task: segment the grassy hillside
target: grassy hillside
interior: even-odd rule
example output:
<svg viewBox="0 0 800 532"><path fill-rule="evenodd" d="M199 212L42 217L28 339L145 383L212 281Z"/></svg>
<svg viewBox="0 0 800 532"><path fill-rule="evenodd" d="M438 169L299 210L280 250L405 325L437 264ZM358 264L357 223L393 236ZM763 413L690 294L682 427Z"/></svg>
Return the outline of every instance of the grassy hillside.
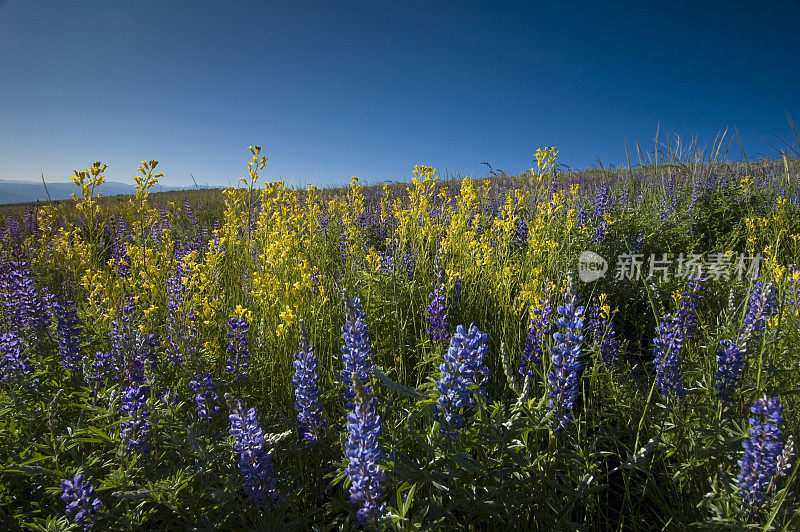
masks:
<svg viewBox="0 0 800 532"><path fill-rule="evenodd" d="M112 529L260 528L531 529L798 528L800 509L791 441L800 427L800 351L800 159L736 162L669 159L626 169L559 170L554 149L538 150L536 169L524 175L440 180L432 167L416 166L410 183L299 190L259 180L265 162L256 148L238 189L149 193L157 178L155 164L142 165L135 196L98 198L90 192L103 173L97 165L84 172L80 200L0 207L0 426L0 521L6 528L63 529L74 523ZM73 500L88 507L81 515L64 504Z"/></svg>

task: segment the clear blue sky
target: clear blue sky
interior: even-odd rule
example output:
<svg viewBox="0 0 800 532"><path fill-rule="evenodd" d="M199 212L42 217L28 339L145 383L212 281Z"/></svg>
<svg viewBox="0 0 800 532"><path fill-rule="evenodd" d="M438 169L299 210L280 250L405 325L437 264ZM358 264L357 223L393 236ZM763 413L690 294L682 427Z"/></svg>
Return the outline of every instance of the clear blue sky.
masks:
<svg viewBox="0 0 800 532"><path fill-rule="evenodd" d="M48 179L61 180L98 159L109 164L109 179L129 182L141 159L159 159L166 186L191 184L190 173L201 183L220 185L234 182L245 169L248 145L259 143L270 160L266 176L297 185L343 183L356 174L366 182L407 179L414 164L427 164L464 175L485 175L484 160L509 173L528 170L537 146L559 146L559 161L572 167L625 162L624 140L650 149L659 123L662 135L696 136L708 145L724 127L738 128L749 155L775 154L759 137L791 136L786 111L800 124L800 2L626 2L547 2L523 9L522 2L298 1L275 2L199 1L70 1L0 0L0 179L38 179L42 170Z"/></svg>

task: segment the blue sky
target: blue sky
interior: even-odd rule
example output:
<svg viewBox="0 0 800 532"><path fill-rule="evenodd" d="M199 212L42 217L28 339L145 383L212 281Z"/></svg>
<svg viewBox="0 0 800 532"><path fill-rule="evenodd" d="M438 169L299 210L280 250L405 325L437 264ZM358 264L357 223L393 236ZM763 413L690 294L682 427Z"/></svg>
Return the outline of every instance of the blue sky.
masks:
<svg viewBox="0 0 800 532"><path fill-rule="evenodd" d="M246 146L259 143L269 160L266 177L301 186L345 183L353 174L368 182L408 179L414 164L428 164L458 175L485 176L482 160L513 174L530 168L536 147L555 145L560 149L559 161L573 167L625 163L624 140L651 150L656 132L709 144L726 127L738 129L749 156L776 153L759 139L792 136L786 112L800 124L800 44L797 36L800 2L671 2L667 3L543 2L520 8L521 2L400 2L364 1L210 2L142 1L137 2L0 0L0 179L64 179L98 159L109 164L108 178L129 183L141 159L159 159L165 185L191 185L190 173L202 184L223 185L236 182L250 156Z"/></svg>

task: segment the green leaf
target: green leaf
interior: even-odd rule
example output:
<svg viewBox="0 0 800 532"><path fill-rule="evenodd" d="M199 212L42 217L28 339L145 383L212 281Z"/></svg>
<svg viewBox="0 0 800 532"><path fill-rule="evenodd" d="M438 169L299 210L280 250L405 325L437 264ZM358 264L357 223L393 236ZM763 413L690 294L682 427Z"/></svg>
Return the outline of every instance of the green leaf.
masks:
<svg viewBox="0 0 800 532"><path fill-rule="evenodd" d="M477 467L474 460L470 456L465 453L457 453L450 457L457 465L463 469L468 473L472 475L476 475L480 473L481 469Z"/></svg>
<svg viewBox="0 0 800 532"><path fill-rule="evenodd" d="M378 369L375 369L375 376L387 387L399 395L406 397L410 399L417 400L424 398L424 396L418 390L401 384L396 382L391 379Z"/></svg>
<svg viewBox="0 0 800 532"><path fill-rule="evenodd" d="M414 497L417 488L417 484L415 482L411 487L403 502L401 510L402 512L402 516L405 517L410 507Z"/></svg>

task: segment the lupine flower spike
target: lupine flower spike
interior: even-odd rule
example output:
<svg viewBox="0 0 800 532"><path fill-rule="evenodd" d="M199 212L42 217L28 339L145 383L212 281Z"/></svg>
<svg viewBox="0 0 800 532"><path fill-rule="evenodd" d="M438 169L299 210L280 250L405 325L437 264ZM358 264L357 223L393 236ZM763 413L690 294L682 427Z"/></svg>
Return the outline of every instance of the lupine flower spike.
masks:
<svg viewBox="0 0 800 532"><path fill-rule="evenodd" d="M268 503L274 504L281 500L276 487L276 481L273 474L273 462L268 449L263 432L256 419L257 411L253 408L246 410L241 401L237 400L233 405L229 417L231 424L229 432L235 438L234 449L240 456L238 464L240 472L245 479L245 489L248 497L256 506L263 507Z"/></svg>
<svg viewBox="0 0 800 532"><path fill-rule="evenodd" d="M148 386L143 386L138 383L134 383L125 389L120 400L120 415L132 418L120 423L121 430L120 435L121 439L126 442L128 450L137 449L145 453L146 450L145 439L151 427L149 420L150 411L147 407L147 400L149 396L150 390Z"/></svg>
<svg viewBox="0 0 800 532"><path fill-rule="evenodd" d="M780 426L785 422L782 413L783 408L777 397L771 398L764 397L755 401L751 409L752 416L749 420L751 426L750 431L751 438L744 442L744 454L738 462L741 469L738 478L738 486L745 505L749 507L759 506L765 501L770 487L779 471L779 464L782 459L784 445ZM786 469L786 464L780 464L782 468Z"/></svg>
<svg viewBox="0 0 800 532"><path fill-rule="evenodd" d="M677 397L681 401L685 396L679 359L679 354L686 339L691 337L698 326L697 315L697 305L705 288L704 284L707 279L703 278L701 269L691 278L687 290L682 292L678 312L674 315L666 314L656 329L656 336L654 340L654 363L656 367L656 383L663 398Z"/></svg>
<svg viewBox="0 0 800 532"><path fill-rule="evenodd" d="M294 356L294 365L295 371L292 383L295 388L295 395L296 399L295 408L298 412L297 418L299 425L299 437L301 441L306 442L312 447L316 445L321 432L327 425L323 417L319 403L320 391L318 386L317 361L314 351L314 346L309 345L308 339L304 323L301 319L300 324L301 337L299 345L300 349Z"/></svg>
<svg viewBox="0 0 800 532"><path fill-rule="evenodd" d="M97 518L97 514L102 507L102 503L98 498L94 498L94 492L92 487L88 481L84 481L83 476L81 473L75 475L72 480L66 480L61 483L62 491L61 499L66 505L65 514L69 517L73 518L75 523L79 525L83 525L84 530L91 529Z"/></svg>
<svg viewBox="0 0 800 532"><path fill-rule="evenodd" d="M167 362L172 365L180 365L184 359L192 356L196 349L195 342L198 330L198 315L194 308L187 308L186 302L188 293L186 288L188 277L186 265L182 259L177 265L174 273L166 282L168 310L171 318L166 325L166 346Z"/></svg>
<svg viewBox="0 0 800 532"><path fill-rule="evenodd" d="M52 300L45 290L37 291L29 263L8 261L3 263L0 269L0 303L4 309L5 317L9 325L24 335L40 330L45 327L51 315Z"/></svg>
<svg viewBox="0 0 800 532"><path fill-rule="evenodd" d="M432 284L433 291L429 294L430 303L426 307L427 314L426 319L428 323L428 334L432 337L433 341L448 341L450 336L448 329L447 319L446 290L445 285L434 281Z"/></svg>
<svg viewBox="0 0 800 532"><path fill-rule="evenodd" d="M553 336L555 344L551 349L553 367L546 377L550 386L548 406L553 410L554 414L552 425L555 431L563 430L572 418L572 413L578 392L578 380L582 365L580 361L582 350L581 346L584 341L582 331L584 327L583 316L585 308L579 305L580 300L574 292L573 279L570 274L565 295L565 304L558 306L557 310L560 316L556 323L559 330Z"/></svg>
<svg viewBox="0 0 800 532"><path fill-rule="evenodd" d="M534 374L533 365L541 365L543 353L545 338L550 334L552 309L550 302L550 286L548 284L543 296L538 299L538 305L533 311L533 317L530 322L529 332L527 336L519 372L524 375L533 377Z"/></svg>
<svg viewBox="0 0 800 532"><path fill-rule="evenodd" d="M189 382L189 387L196 393L195 400L197 407L198 418L210 423L215 415L219 413L220 407L214 404L220 399L216 392L218 386L213 382L211 373L206 373L205 375L197 374L195 379Z"/></svg>
<svg viewBox="0 0 800 532"><path fill-rule="evenodd" d="M344 366L341 376L342 381L347 388L345 395L348 409L352 409L352 402L355 396L355 379L359 380L365 387L367 395L371 395L371 388L368 384L369 376L374 373L374 365L371 355L371 343L367 333L366 316L362 310L362 306L359 298L349 299L345 294L346 310L346 323L341 329L344 344L340 349Z"/></svg>
<svg viewBox="0 0 800 532"><path fill-rule="evenodd" d="M376 411L377 398L373 397L369 398L365 387L356 381L355 408L347 417L347 429L350 437L344 446L348 463L345 473L351 481L350 502L357 504L361 503L362 507L357 511L357 517L360 523L365 524L371 521L375 523L383 516L386 510L386 502L380 503L383 496L380 483L385 480L386 474L377 463L383 457L377 438L381 430L381 420Z"/></svg>
<svg viewBox="0 0 800 532"><path fill-rule="evenodd" d="M57 319L57 337L59 346L58 351L61 361L63 367L75 374L81 374L83 368L82 363L82 357L79 338L81 331L77 314L73 301L68 301L62 304L58 303L54 306Z"/></svg>
<svg viewBox="0 0 800 532"><path fill-rule="evenodd" d="M447 289L445 284L444 273L441 263L442 257L440 252L438 252L434 259L434 273L435 279L432 283L433 290L429 295L429 303L426 308L427 313L426 318L428 325L427 332L435 342L440 341L447 342L450 338L450 334L448 330L447 315L448 307L446 303Z"/></svg>
<svg viewBox="0 0 800 532"><path fill-rule="evenodd" d="M16 332L14 331L0 335L0 384L16 380L21 377L29 374L33 371L26 350L26 345Z"/></svg>
<svg viewBox="0 0 800 532"><path fill-rule="evenodd" d="M249 327L248 318L247 320L248 312L240 306L235 309L235 316L230 318L228 322L229 330L226 334L228 341L226 345L226 349L231 358L227 359L225 369L226 373L232 374L237 381L246 376L249 371L249 358L248 341L246 337Z"/></svg>
<svg viewBox="0 0 800 532"><path fill-rule="evenodd" d="M774 288L771 284L764 286L762 282L753 288L748 301L747 313L737 335L730 339L724 339L720 341L721 349L718 350L716 355L718 368L714 385L720 398L726 400L730 399L741 379L747 364L746 359L748 344L759 337L759 333L763 331L770 316L777 312L777 301Z"/></svg>
<svg viewBox="0 0 800 532"><path fill-rule="evenodd" d="M489 398L484 386L484 382L491 372L484 363L484 357L489 350L488 343L489 337L472 324L467 331L463 325L459 325L450 342L450 347L444 357L444 361L440 366L441 378L435 383L440 395L434 411L440 414L440 433L449 434L452 439L456 438L457 432L463 424L462 408L476 406L476 396L487 402Z"/></svg>
<svg viewBox="0 0 800 532"><path fill-rule="evenodd" d="M681 327L680 319L670 314L666 314L656 329L656 336L654 340L654 363L656 367L656 383L663 398L676 397L681 400L685 397L685 390L682 383L682 375L678 355L681 349L684 338Z"/></svg>
<svg viewBox="0 0 800 532"><path fill-rule="evenodd" d="M599 344L601 360L606 367L610 368L618 363L618 349L619 345L615 328L611 318L611 310L609 305L605 301L605 294L601 294L599 304L589 307L588 312L589 316L588 325L588 330L591 331L594 343Z"/></svg>
<svg viewBox="0 0 800 532"><path fill-rule="evenodd" d="M702 297L702 293L706 291L705 284L708 279L703 277L702 269L698 269L697 275L690 277L687 288L681 294L680 305L676 316L679 322L684 338L691 338L698 326L698 319L697 312L699 303Z"/></svg>

